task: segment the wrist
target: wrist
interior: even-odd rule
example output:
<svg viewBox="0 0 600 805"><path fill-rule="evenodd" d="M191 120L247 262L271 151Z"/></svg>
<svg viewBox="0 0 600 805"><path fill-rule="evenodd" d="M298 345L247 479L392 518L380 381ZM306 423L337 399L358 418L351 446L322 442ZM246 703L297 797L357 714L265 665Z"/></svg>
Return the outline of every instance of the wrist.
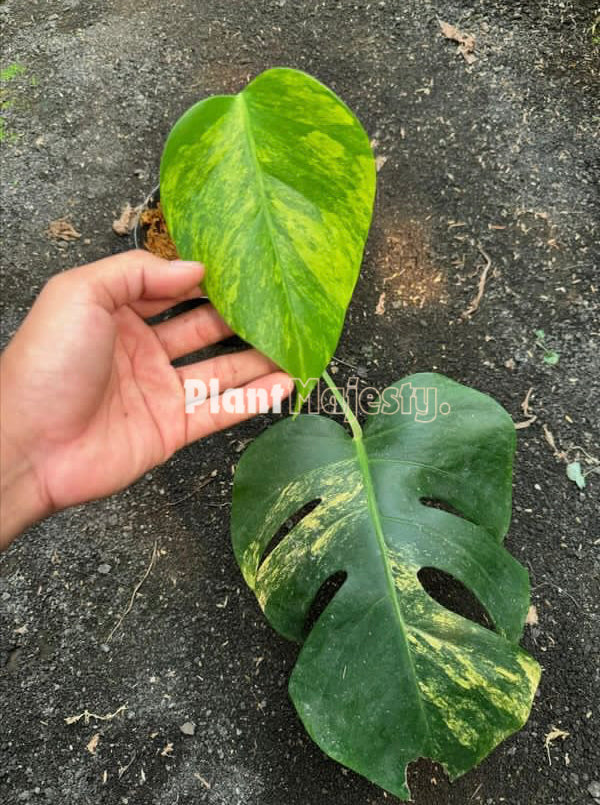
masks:
<svg viewBox="0 0 600 805"><path fill-rule="evenodd" d="M35 522L48 516L52 511L51 504L43 493L42 486L33 466L26 456L18 448L0 427L0 550L4 550L17 535Z"/></svg>

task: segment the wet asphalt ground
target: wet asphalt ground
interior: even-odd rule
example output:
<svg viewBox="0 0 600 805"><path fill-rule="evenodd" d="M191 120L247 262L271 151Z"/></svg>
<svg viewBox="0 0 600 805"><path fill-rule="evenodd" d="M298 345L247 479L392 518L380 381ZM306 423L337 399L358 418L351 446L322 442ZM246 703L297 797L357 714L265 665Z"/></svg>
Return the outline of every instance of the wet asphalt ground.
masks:
<svg viewBox="0 0 600 805"><path fill-rule="evenodd" d="M441 768L422 761L409 771L415 801L420 804L591 805L600 786L598 606L600 591L598 474L590 473L583 491L570 481L544 434L545 425L561 450L591 471L600 455L600 334L597 220L598 47L593 44L596 3L549 0L522 2L290 2L209 2L140 0L7 1L0 5L3 28L2 69L17 63L24 68L3 85L5 135L2 144L2 345L9 339L46 280L60 270L131 246L110 229L123 203L141 201L156 182L161 147L172 123L192 102L213 93L234 92L267 66L288 65L307 70L334 88L363 120L380 159L376 213L362 273L338 351L340 381L357 374L373 385L384 385L414 371L435 369L495 396L519 422L528 388L535 422L518 432L514 517L506 545L530 570L539 624L527 627L523 645L543 664L543 678L529 723L474 770L450 786ZM0 798L3 803L281 805L382 805L396 800L325 757L305 734L287 697L286 685L297 651L268 628L233 559L228 530L232 470L245 443L269 423L265 417L192 446L121 495L64 513L31 529L0 560ZM476 36L475 61L471 66L440 33L439 19ZM50 242L44 233L50 221L67 215L82 236L68 245ZM157 545L158 559L122 626L107 646L106 641ZM479 309L467 322L460 316L473 297L487 254L492 264ZM541 327L560 360L554 367L546 364L533 332ZM114 714L113 719L64 722L80 713ZM556 728L569 734L545 745L546 737ZM198 482L216 471L213 481L196 493ZM94 755L85 748L96 733L100 735ZM374 312L385 289L385 311Z"/></svg>

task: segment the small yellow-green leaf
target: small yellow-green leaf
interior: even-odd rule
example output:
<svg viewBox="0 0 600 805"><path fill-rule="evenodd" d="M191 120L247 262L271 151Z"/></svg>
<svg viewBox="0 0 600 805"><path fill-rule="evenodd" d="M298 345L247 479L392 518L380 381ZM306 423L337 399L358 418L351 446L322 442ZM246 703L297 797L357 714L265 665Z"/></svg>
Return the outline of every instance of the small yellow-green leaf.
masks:
<svg viewBox="0 0 600 805"><path fill-rule="evenodd" d="M262 73L237 95L211 97L195 105L176 123L165 145L160 171L161 201L168 227L182 259L199 259L206 265L205 291L226 321L240 335L300 381L297 388L306 394L328 363L335 350L358 273L371 218L375 189L375 165L368 137L354 114L331 90L307 74L287 68L277 68Z"/></svg>

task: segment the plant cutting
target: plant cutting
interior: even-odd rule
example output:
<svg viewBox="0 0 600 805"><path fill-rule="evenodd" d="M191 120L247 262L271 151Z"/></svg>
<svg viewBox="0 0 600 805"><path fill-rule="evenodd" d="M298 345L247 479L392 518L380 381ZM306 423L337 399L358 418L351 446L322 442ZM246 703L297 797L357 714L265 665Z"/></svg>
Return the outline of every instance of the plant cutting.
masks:
<svg viewBox="0 0 600 805"><path fill-rule="evenodd" d="M326 753L402 799L409 798L405 769L412 760L427 756L441 763L453 779L481 761L497 744L525 723L539 679L539 665L518 646L530 601L527 572L501 545L510 521L514 426L508 414L490 398L438 374L420 373L392 384L363 427L327 372L359 271L373 208L376 173L368 138L358 119L332 91L305 73L280 67L261 74L236 95L208 97L188 110L169 133L160 165L160 198L168 229L181 258L200 260L206 265L205 291L218 311L240 336L274 360L297 380L297 411L321 377L349 427L323 416L301 414L274 424L246 450L237 468L233 489L232 534L235 556L266 617L280 634L303 645L290 679L289 694L309 734ZM452 575L476 595L495 625L491 631L443 607L427 594L418 576L423 568L436 568ZM313 626L307 627L312 603L327 580L341 575L343 582ZM418 394L431 391L442 404L426 422L419 414ZM286 534L281 529L294 514L300 518ZM432 507L432 500L452 510Z"/></svg>

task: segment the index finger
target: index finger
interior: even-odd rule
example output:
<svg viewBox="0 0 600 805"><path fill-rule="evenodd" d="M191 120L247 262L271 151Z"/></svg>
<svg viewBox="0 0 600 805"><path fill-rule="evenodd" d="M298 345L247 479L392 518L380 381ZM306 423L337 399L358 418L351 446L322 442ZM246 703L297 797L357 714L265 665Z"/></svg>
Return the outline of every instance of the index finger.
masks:
<svg viewBox="0 0 600 805"><path fill-rule="evenodd" d="M107 310L113 312L124 305L137 303L142 300L151 301L175 299L192 290L199 285L204 275L204 267L200 262L178 260L168 261L143 250L136 249L118 254L66 272L62 276L67 280L81 285L92 295L94 300Z"/></svg>

